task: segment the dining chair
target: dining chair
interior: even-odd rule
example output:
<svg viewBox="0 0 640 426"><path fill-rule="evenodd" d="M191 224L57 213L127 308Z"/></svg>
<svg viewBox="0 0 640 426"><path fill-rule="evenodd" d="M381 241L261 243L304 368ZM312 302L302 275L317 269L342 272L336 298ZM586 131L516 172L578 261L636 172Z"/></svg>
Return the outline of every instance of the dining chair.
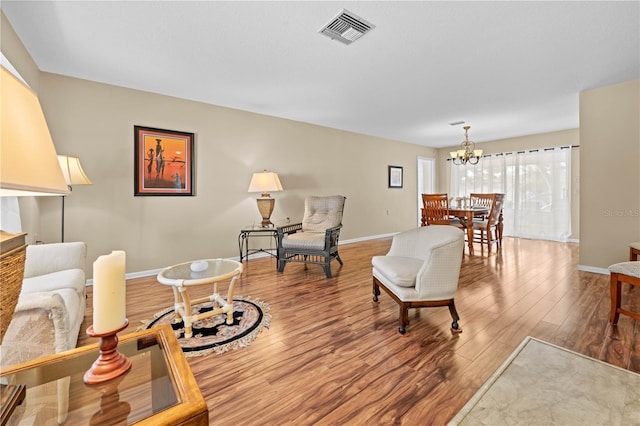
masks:
<svg viewBox="0 0 640 426"><path fill-rule="evenodd" d="M630 246L630 253L629 260L632 261L637 261L638 259L638 255L640 255L640 241L629 244L631 245Z"/></svg>
<svg viewBox="0 0 640 426"><path fill-rule="evenodd" d="M450 225L451 223L449 212L448 194L444 193L438 194L422 194L423 207L422 212L422 226L435 225Z"/></svg>
<svg viewBox="0 0 640 426"><path fill-rule="evenodd" d="M486 207L490 212L494 199L494 194L490 193L470 193L470 206ZM477 218L481 220L486 219L487 215Z"/></svg>
<svg viewBox="0 0 640 426"><path fill-rule="evenodd" d="M481 205L489 207L485 203L490 203L489 215L485 218L474 220L473 225L474 234L479 234L479 241L482 246L486 241L489 254L491 251L492 244L496 243L498 250L502 245L502 238L503 224L501 219L504 200L504 194L496 193L490 193L488 194L471 194L472 204L474 200Z"/></svg>

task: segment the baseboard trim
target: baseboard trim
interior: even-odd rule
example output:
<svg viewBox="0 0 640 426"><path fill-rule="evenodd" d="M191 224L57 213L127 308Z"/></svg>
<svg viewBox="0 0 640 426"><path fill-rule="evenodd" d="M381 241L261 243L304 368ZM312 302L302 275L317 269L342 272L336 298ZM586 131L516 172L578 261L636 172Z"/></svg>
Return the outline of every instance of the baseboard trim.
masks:
<svg viewBox="0 0 640 426"><path fill-rule="evenodd" d="M578 265L577 269L580 271L590 272L595 273L606 275L610 275L610 271L606 268L602 268L585 265Z"/></svg>
<svg viewBox="0 0 640 426"><path fill-rule="evenodd" d="M339 245L343 245L365 241L383 238L387 238L391 237L397 233L389 233L387 234L383 234L340 241L339 240ZM145 277L156 275L161 272L163 268L151 270L142 271L125 274L126 280ZM254 258L259 258L268 256L272 256L267 253L257 253L251 257ZM86 281L86 286L91 286L93 283L93 278ZM239 261L239 256L236 256L228 259Z"/></svg>

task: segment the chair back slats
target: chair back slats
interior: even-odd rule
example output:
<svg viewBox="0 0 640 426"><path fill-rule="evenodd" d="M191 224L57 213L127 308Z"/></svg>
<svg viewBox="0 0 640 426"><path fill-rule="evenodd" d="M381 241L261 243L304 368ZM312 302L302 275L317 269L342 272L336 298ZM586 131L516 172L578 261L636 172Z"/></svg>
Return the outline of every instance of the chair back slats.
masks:
<svg viewBox="0 0 640 426"><path fill-rule="evenodd" d="M504 199L504 194L496 193L492 195L494 195L494 199L489 216L489 225L496 225L499 221L500 214L502 214Z"/></svg>
<svg viewBox="0 0 640 426"><path fill-rule="evenodd" d="M422 214L423 220L423 224L430 225L450 225L448 194L444 193L442 194L422 194L423 206Z"/></svg>

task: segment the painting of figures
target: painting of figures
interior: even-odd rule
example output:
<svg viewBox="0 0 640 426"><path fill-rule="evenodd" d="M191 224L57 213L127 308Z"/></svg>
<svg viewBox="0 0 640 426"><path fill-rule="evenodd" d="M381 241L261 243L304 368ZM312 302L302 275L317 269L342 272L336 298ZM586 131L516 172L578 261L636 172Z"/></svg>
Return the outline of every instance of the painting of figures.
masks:
<svg viewBox="0 0 640 426"><path fill-rule="evenodd" d="M135 195L194 195L193 180L193 158L194 134L190 133L138 126L134 126L135 152Z"/></svg>

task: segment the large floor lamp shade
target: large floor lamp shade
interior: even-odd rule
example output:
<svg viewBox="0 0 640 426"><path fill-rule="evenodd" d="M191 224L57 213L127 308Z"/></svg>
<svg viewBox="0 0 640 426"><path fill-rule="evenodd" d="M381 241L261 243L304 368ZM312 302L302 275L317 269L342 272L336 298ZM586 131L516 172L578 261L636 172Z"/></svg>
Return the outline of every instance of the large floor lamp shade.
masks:
<svg viewBox="0 0 640 426"><path fill-rule="evenodd" d="M58 155L58 160L69 191L72 191L72 187L76 185L92 185L91 181L85 173L78 157L65 155ZM61 237L61 241L64 242L65 204L65 197L63 194L62 199L62 216Z"/></svg>
<svg viewBox="0 0 640 426"><path fill-rule="evenodd" d="M275 203L274 199L270 197L269 192L282 191L283 189L278 176L277 173L265 170L262 172L254 173L249 186L248 192L259 192L263 194L257 200L257 206L262 218L261 226L266 227L273 226L273 224L270 220L270 217L273 211Z"/></svg>
<svg viewBox="0 0 640 426"><path fill-rule="evenodd" d="M63 195L69 192L58 162L54 145L46 123L45 117L36 94L3 66L0 68L1 104L0 183L0 196L20 196ZM0 343L9 325L21 290L26 250L24 242L25 234L11 234L0 232L1 263L0 268Z"/></svg>

